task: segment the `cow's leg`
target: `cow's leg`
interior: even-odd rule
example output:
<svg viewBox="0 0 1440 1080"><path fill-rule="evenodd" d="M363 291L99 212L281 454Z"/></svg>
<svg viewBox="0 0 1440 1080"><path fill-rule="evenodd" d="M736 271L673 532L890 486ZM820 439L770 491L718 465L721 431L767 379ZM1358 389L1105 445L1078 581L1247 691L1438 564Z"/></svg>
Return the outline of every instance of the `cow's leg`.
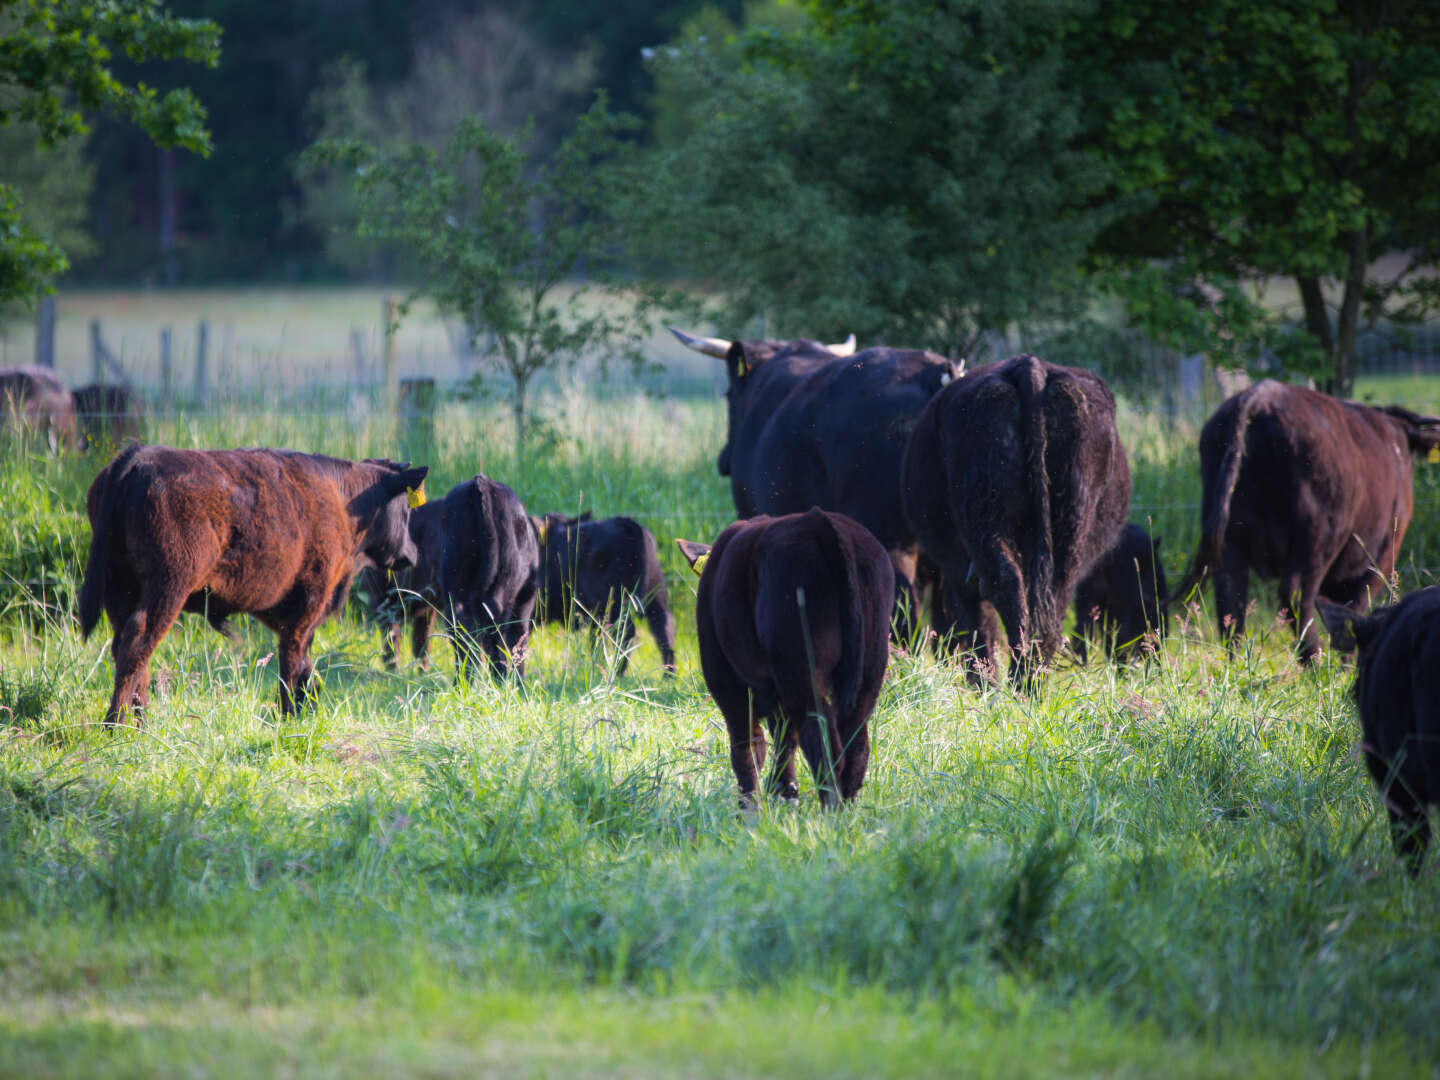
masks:
<svg viewBox="0 0 1440 1080"><path fill-rule="evenodd" d="M116 726L124 722L127 712L133 709L137 727L142 721L141 714L148 704L149 662L156 648L183 608L187 596L174 592L154 592L142 587L136 606L124 614L106 603L115 630L112 645L112 654L115 664L115 684L105 719L106 726Z"/></svg>
<svg viewBox="0 0 1440 1080"><path fill-rule="evenodd" d="M870 748L867 719L856 720L852 715L848 723L840 724L840 734L842 742L841 768L839 778L841 800L850 801L857 795L864 781L870 757Z"/></svg>
<svg viewBox="0 0 1440 1080"><path fill-rule="evenodd" d="M422 670L429 670L430 666L429 648L435 610L431 605L423 601L418 601L413 611L411 631L412 651L417 666Z"/></svg>
<svg viewBox="0 0 1440 1080"><path fill-rule="evenodd" d="M774 757L766 786L768 794L790 801L798 800L795 757L800 741L800 725L789 719L790 714L784 712L777 707L770 713L768 722L774 747ZM799 715L804 716L803 708Z"/></svg>
<svg viewBox="0 0 1440 1080"><path fill-rule="evenodd" d="M313 662L309 654L316 628L320 619L312 615L295 625L279 630L279 672L281 680L280 701L282 715L294 715L305 707L309 683L313 673Z"/></svg>
<svg viewBox="0 0 1440 1080"><path fill-rule="evenodd" d="M674 649L675 623L674 617L656 593L645 602L645 612L646 620L661 656L666 677L674 677L677 671L676 657Z"/></svg>
<svg viewBox="0 0 1440 1080"><path fill-rule="evenodd" d="M1038 642L1033 636L1024 583L1017 558L1009 550L1003 550L997 557L989 558L983 572L989 594L987 598L1006 629L1011 654L1010 675L1017 686L1028 689L1032 682L1038 658ZM987 645L982 648L982 655L995 671L999 670L995 646L999 643L987 626Z"/></svg>
<svg viewBox="0 0 1440 1080"><path fill-rule="evenodd" d="M763 770L766 756L766 740L759 706L746 686L724 660L713 660L705 670L706 685L725 720L729 742L730 760L740 793L741 809L754 809L759 773Z"/></svg>
<svg viewBox="0 0 1440 1080"><path fill-rule="evenodd" d="M381 625L382 641L382 662L386 669L394 671L397 667L397 657L404 624L399 621L392 621Z"/></svg>
<svg viewBox="0 0 1440 1080"><path fill-rule="evenodd" d="M895 599L891 622L891 640L908 649L917 648L916 633L919 626L920 605L916 582L918 558L918 550L912 547L903 549L889 549L889 554L894 570Z"/></svg>
<svg viewBox="0 0 1440 1080"><path fill-rule="evenodd" d="M1301 664L1310 664L1323 649L1316 606L1320 585L1319 575L1309 574L1299 579L1298 588L1290 593L1292 614L1298 639L1298 659Z"/></svg>
<svg viewBox="0 0 1440 1080"><path fill-rule="evenodd" d="M800 727L800 744L816 782L822 806L828 809L837 805L841 790L840 779L845 769L844 747L830 706L822 704L820 708L809 711Z"/></svg>
<svg viewBox="0 0 1440 1080"><path fill-rule="evenodd" d="M1394 849L1404 863L1407 873L1413 877L1419 874L1429 845L1431 830L1426 808L1423 804L1411 798L1408 793L1397 793L1393 788L1387 799L1390 833Z"/></svg>
<svg viewBox="0 0 1440 1080"><path fill-rule="evenodd" d="M1244 632L1249 586L1249 567L1246 561L1228 546L1223 553L1221 569L1214 576L1214 590L1217 623L1221 637L1228 647L1234 647L1237 637Z"/></svg>

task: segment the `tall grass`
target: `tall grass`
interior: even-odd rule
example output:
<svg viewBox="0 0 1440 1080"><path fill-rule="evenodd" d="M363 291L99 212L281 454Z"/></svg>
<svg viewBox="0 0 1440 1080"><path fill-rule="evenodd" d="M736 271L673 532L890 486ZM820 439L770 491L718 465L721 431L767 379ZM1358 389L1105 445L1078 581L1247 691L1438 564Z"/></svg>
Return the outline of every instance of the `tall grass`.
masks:
<svg viewBox="0 0 1440 1080"><path fill-rule="evenodd" d="M739 814L724 732L697 670L692 580L669 540L713 536L730 516L729 492L712 465L725 428L717 403L571 395L548 402L558 439L519 462L497 412L448 405L439 422L432 494L480 469L511 484L531 508L633 513L657 532L679 621L680 679L666 683L647 637L624 678L578 634L539 631L526 684L457 681L445 648L433 673L380 668L377 635L351 616L324 626L315 647L319 685L314 707L294 719L279 716L272 636L248 625L233 649L196 619L179 623L157 653L147 726L112 734L99 728L111 677L103 632L82 644L63 605L39 604L13 573L0 650L0 1070L45 1075L232 1070L736 1075L1165 1072L1416 1072L1440 1058L1440 872L1408 880L1390 853L1381 810L1357 762L1348 672L1333 660L1303 672L1290 661L1290 634L1259 615L1237 658L1226 658L1204 613L1181 626L1149 666L1059 665L1035 698L969 687L953 665L897 653L872 723L875 756L856 805L824 815L806 775L799 807L765 802L753 818ZM34 552L68 596L88 540L82 498L97 461L12 454L0 461L12 532L0 530L0 560L17 567ZM1193 428L1127 412L1123 432L1136 471L1136 520L1152 516L1176 572L1196 534ZM207 417L161 425L156 437L176 445L279 444L360 456L390 451L389 427L302 415ZM1436 515L1418 498L1412 566L1439 565Z"/></svg>

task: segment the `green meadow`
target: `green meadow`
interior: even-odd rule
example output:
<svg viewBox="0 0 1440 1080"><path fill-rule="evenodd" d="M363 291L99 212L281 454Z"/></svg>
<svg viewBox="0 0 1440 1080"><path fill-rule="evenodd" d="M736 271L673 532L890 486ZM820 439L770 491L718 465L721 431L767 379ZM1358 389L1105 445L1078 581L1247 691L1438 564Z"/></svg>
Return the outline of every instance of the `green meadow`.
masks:
<svg viewBox="0 0 1440 1080"><path fill-rule="evenodd" d="M499 404L445 403L428 456L432 497L480 469L512 485L530 509L633 514L658 536L679 628L680 677L666 682L646 630L624 677L611 642L551 627L537 633L525 683L457 682L446 641L432 673L381 668L378 635L354 609L319 632L315 705L295 719L278 715L273 636L245 620L233 646L196 619L181 620L159 649L145 727L112 732L99 725L111 687L107 624L82 642L71 609L90 536L83 496L104 456L52 455L12 440L0 457L0 1075L25 1076L996 1076L1437 1075L1440 1065L1440 856L1411 881L1391 854L1382 809L1358 761L1349 669L1333 658L1300 671L1266 585L1242 648L1231 658L1218 644L1206 600L1176 620L1157 661L1128 667L1060 661L1035 697L968 686L957 666L921 650L896 652L872 725L871 771L855 805L823 814L803 766L801 802L739 813L724 729L698 672L693 583L672 538L711 539L732 516L728 486L713 470L726 425L720 399L599 389L547 394L541 442L518 461ZM242 403L154 421L153 439L181 446L283 445L351 457L394 453L395 429L373 407L312 412ZM1135 471L1134 520L1152 523L1175 581L1198 533L1195 422L1127 407L1121 429ZM1440 581L1440 466L1417 462L1416 519L1402 553L1400 589ZM1440 410L1436 379L1368 382L1361 394Z"/></svg>

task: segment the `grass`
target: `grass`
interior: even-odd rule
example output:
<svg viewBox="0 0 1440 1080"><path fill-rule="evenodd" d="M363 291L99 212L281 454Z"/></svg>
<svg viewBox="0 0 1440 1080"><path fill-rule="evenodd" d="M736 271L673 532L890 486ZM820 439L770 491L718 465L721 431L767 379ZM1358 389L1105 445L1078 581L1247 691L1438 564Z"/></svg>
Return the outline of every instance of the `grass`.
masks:
<svg viewBox="0 0 1440 1080"><path fill-rule="evenodd" d="M625 678L579 634L539 632L526 685L456 684L444 642L433 674L381 669L377 635L351 615L325 625L316 644L318 702L298 719L278 716L273 637L249 624L233 649L195 619L177 625L159 651L147 726L112 734L97 727L111 686L104 630L85 644L65 614L88 537L82 498L97 461L12 452L0 459L0 574L11 582L0 618L0 1074L32 1076L275 1074L706 1076L839 1075L1207 1075L1422 1074L1440 1060L1440 861L1412 882L1391 855L1379 805L1353 753L1358 730L1340 663L1300 672L1264 604L1238 657L1225 657L1203 612L1183 623L1150 667L1060 666L1035 699L967 687L957 670L928 656L897 655L872 723L875 757L857 805L826 816L802 768L802 803L739 815L723 730L697 668L691 578L670 538L711 538L730 516L729 493L712 466L725 421L717 402L569 393L547 399L557 440L517 463L499 412L453 404L439 418L432 494L482 468L513 485L530 508L634 512L659 538L679 626L680 679L667 683L647 634ZM1122 419L1136 474L1136 512L1166 534L1167 571L1176 574L1197 533L1194 429L1133 410ZM179 445L281 444L358 456L387 450L392 430L372 417L236 413L158 421L157 438ZM1440 564L1439 469L1422 466L1402 581L1410 588Z"/></svg>

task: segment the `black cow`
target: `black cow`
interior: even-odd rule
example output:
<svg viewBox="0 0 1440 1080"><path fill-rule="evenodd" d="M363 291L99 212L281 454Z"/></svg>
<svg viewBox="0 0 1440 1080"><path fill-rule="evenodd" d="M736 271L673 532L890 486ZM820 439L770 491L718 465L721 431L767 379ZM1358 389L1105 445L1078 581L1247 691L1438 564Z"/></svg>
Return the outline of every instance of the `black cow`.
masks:
<svg viewBox="0 0 1440 1080"><path fill-rule="evenodd" d="M376 614L385 638L385 662L393 664L404 618L411 618L413 653L422 666L428 666L428 643L436 611L452 624L457 659L467 675L474 674L482 653L494 675L523 674L526 650L539 587L540 568L538 544L522 502L508 486L481 475L455 486L444 498L413 511L411 532L419 553L414 569L396 575ZM377 594L386 594L372 579L366 586Z"/></svg>
<svg viewBox="0 0 1440 1080"><path fill-rule="evenodd" d="M730 477L735 508L740 518L801 512L815 506L845 514L866 527L888 549L899 575L902 595L909 594L917 576L916 538L904 515L897 483L907 438L923 408L940 389L963 371L964 365L929 352L878 347L855 353L853 336L844 346L826 346L810 340L745 342L693 337L671 329L686 346L725 360L728 379L728 437L716 463L720 475Z"/></svg>
<svg viewBox="0 0 1440 1080"><path fill-rule="evenodd" d="M1430 839L1427 806L1440 804L1440 587L1430 586L1407 595L1398 603L1366 617L1320 598L1316 605L1338 651L1358 648L1357 675L1353 690L1364 730L1362 747L1369 773L1381 793L1389 815L1392 841L1411 875L1418 874Z"/></svg>
<svg viewBox="0 0 1440 1080"><path fill-rule="evenodd" d="M1114 397L1103 381L1091 372L1050 364L1032 356L1020 356L978 369L940 392L921 414L904 456L902 490L906 515L925 553L939 564L945 580L945 599L961 647L977 649L974 666L992 678L996 673L997 613L1009 635L1012 677L1028 686L1038 663L1048 661L1061 643L1063 612L1076 585L1115 543L1128 511L1131 483L1128 463L1116 431Z"/></svg>
<svg viewBox="0 0 1440 1080"><path fill-rule="evenodd" d="M579 625L587 621L593 630L620 628L621 674L628 664L628 648L636 633L630 605L643 611L668 676L676 673L674 647L675 621L668 608L667 592L653 535L630 517L613 517L595 522L588 511L575 518L556 513L530 519L540 543L542 569L537 621Z"/></svg>
<svg viewBox="0 0 1440 1080"><path fill-rule="evenodd" d="M363 569L357 576L357 591L365 595L371 616L381 629L383 661L388 668L395 668L403 629L407 621L411 623L413 655L422 670L430 667L429 643L435 614L441 603L440 557L445 550L443 500L435 500L411 509L409 531L417 552L413 565L407 569L388 573L372 568Z"/></svg>
<svg viewBox="0 0 1440 1080"><path fill-rule="evenodd" d="M145 412L142 400L127 388L119 385L94 383L75 389L72 393L75 414L84 448L115 449L129 442L141 441Z"/></svg>
<svg viewBox="0 0 1440 1080"><path fill-rule="evenodd" d="M1213 574L1217 617L1222 637L1231 643L1244 627L1251 569L1264 578L1278 579L1281 616L1295 621L1301 662L1308 662L1320 648L1314 608L1319 596L1362 613L1389 579L1412 512L1412 454L1440 447L1440 420L1424 418L1397 406L1375 408L1344 401L1305 388L1264 380L1226 400L1206 423L1200 437L1202 489L1202 537L1186 577L1174 596L1185 599L1208 572Z"/></svg>
<svg viewBox="0 0 1440 1080"><path fill-rule="evenodd" d="M1139 525L1126 524L1116 543L1077 586L1075 594L1076 651L1082 661L1086 660L1087 640L1098 635L1104 642L1108 654L1124 659L1151 639L1147 635L1165 636L1167 620L1164 605L1168 590L1159 554L1161 538L1152 539L1147 531Z"/></svg>
<svg viewBox="0 0 1440 1080"><path fill-rule="evenodd" d="M765 758L764 722L775 744L775 757L766 790L791 800L797 797L794 756L797 745L804 751L825 807L855 797L863 782L869 759L868 718L875 705L888 662L888 633L894 593L894 569L883 546L862 526L843 515L816 510L775 518L762 516L734 523L722 532L713 546L676 541L700 576L696 614L701 662L706 684L727 722L732 766L740 788L742 806L753 806L758 775Z"/></svg>
<svg viewBox="0 0 1440 1080"><path fill-rule="evenodd" d="M31 365L0 368L0 432L11 426L32 431L46 438L51 448L72 447L78 442L73 399L70 392L49 369Z"/></svg>

